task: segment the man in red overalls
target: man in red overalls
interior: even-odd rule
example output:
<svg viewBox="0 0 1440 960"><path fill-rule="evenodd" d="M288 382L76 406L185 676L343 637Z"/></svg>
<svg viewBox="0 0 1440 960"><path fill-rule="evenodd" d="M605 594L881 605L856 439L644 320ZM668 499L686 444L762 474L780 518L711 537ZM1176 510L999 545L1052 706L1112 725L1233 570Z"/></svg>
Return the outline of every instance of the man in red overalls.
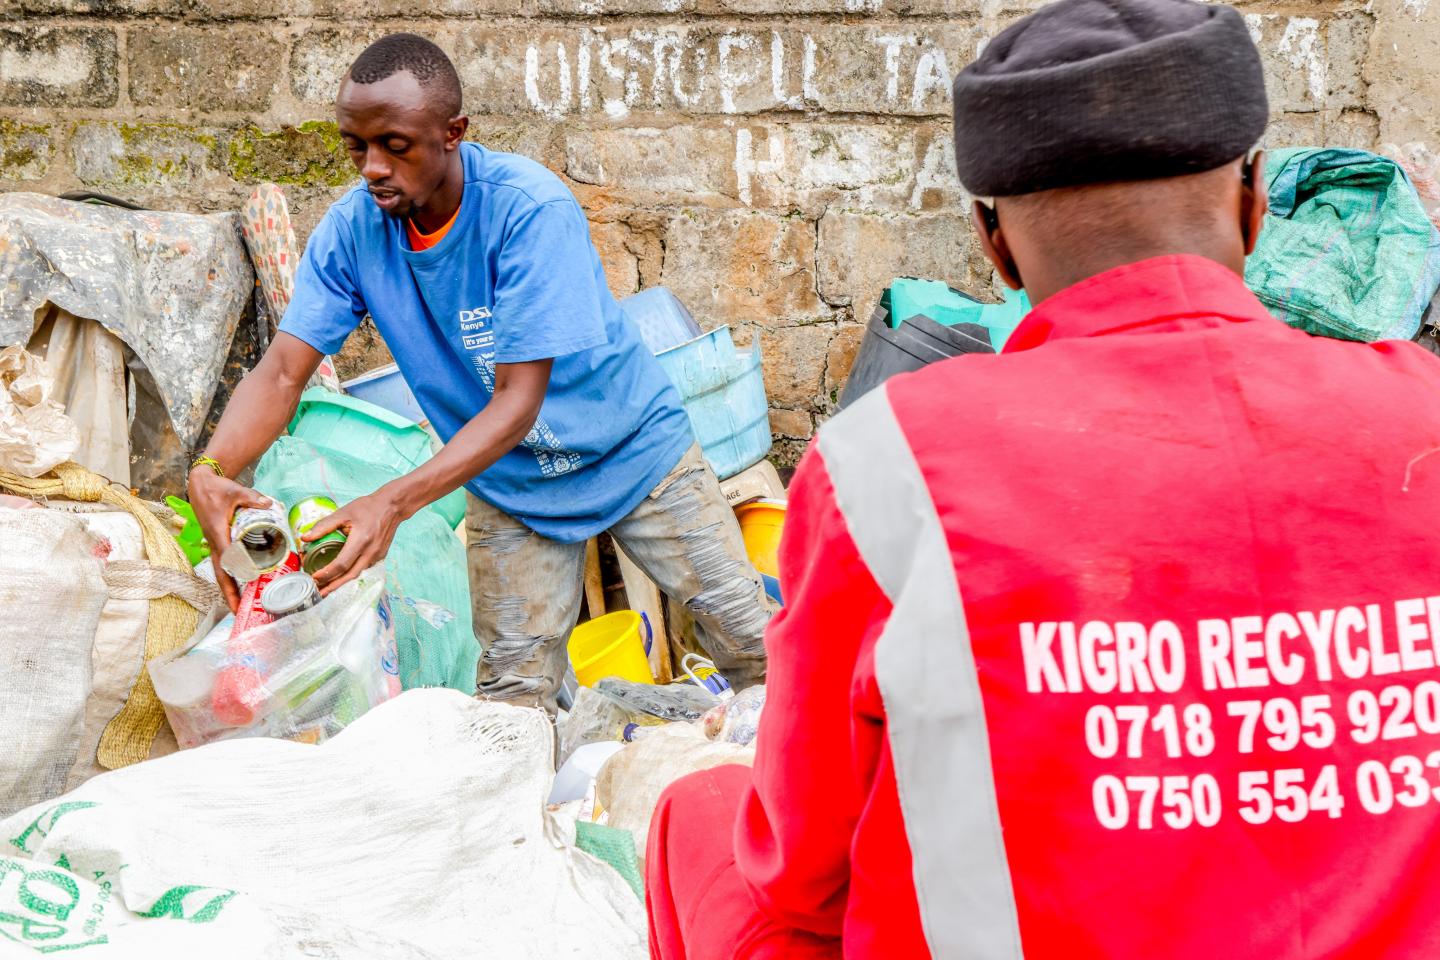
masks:
<svg viewBox="0 0 1440 960"><path fill-rule="evenodd" d="M1061 0L1000 34L955 82L957 163L963 184L978 197L976 225L999 275L1038 304L998 356L963 356L887 382L827 425L795 476L781 564L788 607L769 629L770 683L754 769L726 767L680 781L663 799L649 840L649 906L654 957L1052 958L1281 960L1440 957L1440 363L1415 345L1317 340L1272 320L1240 279L1265 211L1256 161L1245 159L1267 120L1260 62L1240 16L1229 8L1179 0Z"/></svg>

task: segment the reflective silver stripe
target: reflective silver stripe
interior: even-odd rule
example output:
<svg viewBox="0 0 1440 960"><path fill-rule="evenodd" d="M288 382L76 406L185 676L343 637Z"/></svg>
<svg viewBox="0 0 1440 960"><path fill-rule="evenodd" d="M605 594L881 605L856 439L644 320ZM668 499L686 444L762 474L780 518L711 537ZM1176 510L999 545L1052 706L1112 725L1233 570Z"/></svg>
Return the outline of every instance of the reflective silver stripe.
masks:
<svg viewBox="0 0 1440 960"><path fill-rule="evenodd" d="M998 810L984 712L965 615L945 534L921 471L895 417L885 389L875 389L821 430L818 441L841 511L862 558L892 604L892 613L875 646L877 678L884 703L901 804L914 862L914 877L925 935L935 958L1020 958L1022 953L1017 912Z"/></svg>

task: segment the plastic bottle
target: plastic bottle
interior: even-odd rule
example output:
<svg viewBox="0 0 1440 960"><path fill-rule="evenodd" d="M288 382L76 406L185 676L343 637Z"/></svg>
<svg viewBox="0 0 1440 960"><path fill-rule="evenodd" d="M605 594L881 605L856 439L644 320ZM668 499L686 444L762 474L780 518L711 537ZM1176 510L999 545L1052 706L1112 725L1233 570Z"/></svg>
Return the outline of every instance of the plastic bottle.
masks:
<svg viewBox="0 0 1440 960"><path fill-rule="evenodd" d="M246 726L254 722L267 696L267 685L272 665L278 653L275 647L278 638L275 633L261 628L275 621L264 609L259 600L266 586L284 574L299 571L300 557L292 551L277 568L244 585L234 626L226 643L225 655L216 674L211 703L216 720L232 726Z"/></svg>

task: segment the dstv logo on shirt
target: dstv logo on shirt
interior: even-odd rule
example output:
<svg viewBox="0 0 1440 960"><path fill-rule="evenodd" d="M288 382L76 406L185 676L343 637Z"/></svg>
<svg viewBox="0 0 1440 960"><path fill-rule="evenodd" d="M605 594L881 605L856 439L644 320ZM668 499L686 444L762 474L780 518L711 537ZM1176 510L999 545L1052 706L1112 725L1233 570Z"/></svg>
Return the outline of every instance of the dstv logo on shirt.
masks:
<svg viewBox="0 0 1440 960"><path fill-rule="evenodd" d="M471 310L461 310L459 314L460 330L466 332L484 328L486 320L490 319L492 315L489 307L481 307Z"/></svg>

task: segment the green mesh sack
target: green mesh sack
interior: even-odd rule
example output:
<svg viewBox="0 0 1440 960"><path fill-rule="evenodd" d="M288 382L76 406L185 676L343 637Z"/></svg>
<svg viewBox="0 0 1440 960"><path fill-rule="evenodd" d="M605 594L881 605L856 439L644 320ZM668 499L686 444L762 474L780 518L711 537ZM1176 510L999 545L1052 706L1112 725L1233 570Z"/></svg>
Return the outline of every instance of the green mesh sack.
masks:
<svg viewBox="0 0 1440 960"><path fill-rule="evenodd" d="M1421 198L1401 167L1390 159L1361 150L1300 148L1272 151L1265 160L1270 208L1255 250L1246 263L1245 282L1273 315L1285 323L1312 334L1359 341L1412 338L1419 329L1421 317L1440 284L1440 233L1427 217Z"/></svg>
<svg viewBox="0 0 1440 960"><path fill-rule="evenodd" d="M576 820L576 847L613 867L631 887L639 898L644 899L644 881L640 874L634 836L631 831L607 826L583 820Z"/></svg>
<svg viewBox="0 0 1440 960"><path fill-rule="evenodd" d="M459 538L436 511L426 509L400 525L386 560L394 615L401 682L404 688L445 687L473 695L479 647L472 630L466 552ZM324 495L341 505L372 492L399 475L395 470L289 436L280 438L265 455L256 469L255 488L289 506L309 496Z"/></svg>

